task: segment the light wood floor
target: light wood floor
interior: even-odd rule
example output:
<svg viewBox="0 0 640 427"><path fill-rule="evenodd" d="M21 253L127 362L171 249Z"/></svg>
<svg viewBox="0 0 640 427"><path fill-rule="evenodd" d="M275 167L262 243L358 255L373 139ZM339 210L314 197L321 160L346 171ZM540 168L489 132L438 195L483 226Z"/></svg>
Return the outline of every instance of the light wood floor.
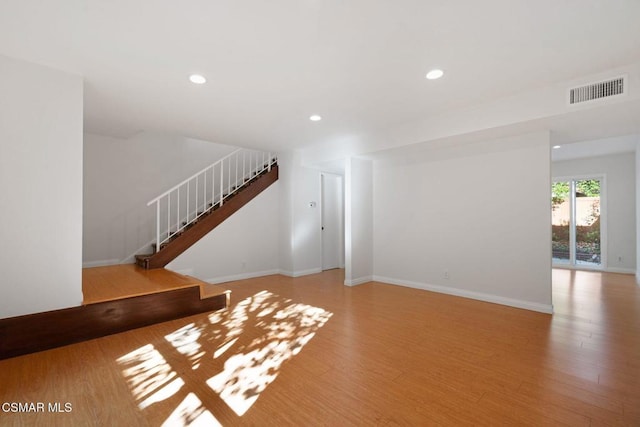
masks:
<svg viewBox="0 0 640 427"><path fill-rule="evenodd" d="M145 270L133 264L123 264L110 266L87 268L82 269L83 305L116 300L124 298L157 293L194 286L201 286L201 297L207 297L224 293L225 288L205 283L195 278L183 275L164 269Z"/></svg>
<svg viewBox="0 0 640 427"><path fill-rule="evenodd" d="M230 284L232 305L228 311L198 315L50 351L0 361L0 402L69 402L73 409L69 413L0 414L0 425L178 425L202 422L208 425L386 425L569 425L573 426L640 425L640 289L630 275L554 270L554 316L374 282L351 288L342 286L343 272L336 270L296 279L273 276Z"/></svg>

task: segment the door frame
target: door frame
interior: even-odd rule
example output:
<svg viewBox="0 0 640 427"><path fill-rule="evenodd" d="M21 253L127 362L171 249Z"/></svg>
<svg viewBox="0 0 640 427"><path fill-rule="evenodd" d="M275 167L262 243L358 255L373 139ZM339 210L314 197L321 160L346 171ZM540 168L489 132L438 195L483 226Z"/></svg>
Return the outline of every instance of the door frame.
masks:
<svg viewBox="0 0 640 427"><path fill-rule="evenodd" d="M575 237L576 231L575 210L576 208L573 199L575 192L575 188L573 183L571 183L572 194L571 199L571 208L570 206L572 220L570 230L570 262L566 264L554 262L552 256L552 268L560 268L582 270L607 271L608 262L607 251L608 246L607 233L607 185L606 174L602 173L595 173L593 174L583 174L552 177L551 184L558 182L568 182L593 179L600 180L600 239L601 261L600 266L579 265L575 263Z"/></svg>
<svg viewBox="0 0 640 427"><path fill-rule="evenodd" d="M324 176L328 175L336 177L340 180L340 189L341 193L340 197L339 218L339 240L338 244L339 248L338 261L338 268L345 269L345 263L345 199L344 176L338 173L326 172L321 172L319 177L320 181L320 224L323 229L324 225L324 199L325 195L324 180ZM324 271L324 247L325 241L324 234L321 229L320 261L321 269Z"/></svg>

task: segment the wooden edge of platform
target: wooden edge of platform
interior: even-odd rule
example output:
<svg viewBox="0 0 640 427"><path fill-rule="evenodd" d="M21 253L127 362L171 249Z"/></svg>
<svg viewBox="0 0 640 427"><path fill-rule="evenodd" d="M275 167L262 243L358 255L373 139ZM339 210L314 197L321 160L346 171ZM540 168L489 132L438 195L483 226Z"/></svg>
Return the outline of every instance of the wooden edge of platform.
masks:
<svg viewBox="0 0 640 427"><path fill-rule="evenodd" d="M0 319L0 360L54 348L101 337L153 324L176 319L204 312L221 310L228 307L229 293L224 292L202 299L200 284L185 288L74 307L46 312Z"/></svg>
<svg viewBox="0 0 640 427"><path fill-rule="evenodd" d="M227 300L229 303L229 298L232 291L223 286L206 282L196 278L192 276L184 276L194 281L194 282L198 284L200 291L200 298L203 299L210 298L221 295L227 295Z"/></svg>

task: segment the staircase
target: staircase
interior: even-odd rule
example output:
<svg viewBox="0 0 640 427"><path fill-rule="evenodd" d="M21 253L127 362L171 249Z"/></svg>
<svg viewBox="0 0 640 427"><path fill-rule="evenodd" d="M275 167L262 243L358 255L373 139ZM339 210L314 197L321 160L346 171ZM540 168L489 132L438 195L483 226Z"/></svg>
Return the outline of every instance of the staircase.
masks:
<svg viewBox="0 0 640 427"><path fill-rule="evenodd" d="M156 205L156 234L152 248L153 253L136 255L136 265L146 269L162 268L228 218L278 179L278 170L277 157L271 153L243 149L239 149L221 159L149 202L148 206Z"/></svg>

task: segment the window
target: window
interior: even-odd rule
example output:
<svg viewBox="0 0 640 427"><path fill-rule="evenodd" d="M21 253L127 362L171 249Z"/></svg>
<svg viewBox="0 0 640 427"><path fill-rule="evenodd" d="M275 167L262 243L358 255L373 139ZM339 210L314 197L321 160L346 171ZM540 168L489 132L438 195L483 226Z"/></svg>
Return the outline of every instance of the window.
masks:
<svg viewBox="0 0 640 427"><path fill-rule="evenodd" d="M603 248L602 241L603 234L601 224L602 202L604 177L586 177L588 178L559 179L553 182L552 187L552 249L553 263L557 265L564 265L582 268L603 268Z"/></svg>

